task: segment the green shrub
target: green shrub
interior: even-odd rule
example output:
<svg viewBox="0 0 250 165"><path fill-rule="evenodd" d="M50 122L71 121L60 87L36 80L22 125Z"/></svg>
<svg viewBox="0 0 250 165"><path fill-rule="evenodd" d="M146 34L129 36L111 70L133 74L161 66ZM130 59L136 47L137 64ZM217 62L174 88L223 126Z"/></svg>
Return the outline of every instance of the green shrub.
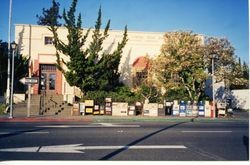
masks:
<svg viewBox="0 0 250 165"><path fill-rule="evenodd" d="M141 99L139 95L131 91L129 87L123 86L122 86L115 88L114 91L90 91L86 93L87 94L80 99L83 101L88 99L95 100L95 104L102 104L102 106L105 102L105 98L109 97L113 99L111 100L114 102L128 102L129 104L133 104L137 101L141 101Z"/></svg>
<svg viewBox="0 0 250 165"><path fill-rule="evenodd" d="M0 115L3 115L5 110L6 106L5 104L0 104Z"/></svg>
<svg viewBox="0 0 250 165"><path fill-rule="evenodd" d="M170 101L177 100L189 101L189 98L188 93L185 88L176 88L174 89L169 89L166 93L164 97L165 99Z"/></svg>

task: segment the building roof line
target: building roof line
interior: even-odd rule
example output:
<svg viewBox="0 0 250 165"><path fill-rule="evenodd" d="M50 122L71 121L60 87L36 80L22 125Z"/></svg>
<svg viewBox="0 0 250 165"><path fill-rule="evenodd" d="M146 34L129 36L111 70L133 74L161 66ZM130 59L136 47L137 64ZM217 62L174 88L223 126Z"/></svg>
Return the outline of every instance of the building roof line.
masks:
<svg viewBox="0 0 250 165"><path fill-rule="evenodd" d="M154 34L156 33L160 34L164 34L168 31L164 32L150 31L140 31L132 30L128 30L128 32L133 33L150 33ZM41 27L49 27L47 26L42 25L30 24L15 24L15 26L26 26ZM109 31L119 32L123 32L124 30L113 29L109 29ZM88 30L88 28L81 28L84 30ZM62 26L59 28L67 28L63 26ZM93 29L95 28L90 28ZM104 30L103 28L102 30Z"/></svg>

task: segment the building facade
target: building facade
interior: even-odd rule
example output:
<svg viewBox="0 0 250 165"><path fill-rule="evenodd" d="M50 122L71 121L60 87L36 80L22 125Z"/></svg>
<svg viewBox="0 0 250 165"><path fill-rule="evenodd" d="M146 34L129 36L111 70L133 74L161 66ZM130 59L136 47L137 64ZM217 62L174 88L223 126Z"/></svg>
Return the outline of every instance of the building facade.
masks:
<svg viewBox="0 0 250 165"><path fill-rule="evenodd" d="M73 102L73 97L80 94L80 91L75 87L71 87L66 81L63 75L56 67L56 52L55 48L53 44L53 35L48 29L48 27L44 26L24 24L16 24L15 27L15 41L19 46L19 50L20 54L30 57L30 76L39 78L39 84L33 85L31 93L34 94L39 94L43 88L46 90L46 93L53 94L60 94L64 96L65 101L69 102ZM136 69L136 67L142 67L143 62L143 57L147 56L152 57L158 55L160 52L161 46L163 43L163 37L164 33L160 32L144 32L128 31L128 41L123 51L123 52L119 68L121 75L120 80L125 84L131 87L133 86L133 77L140 74L135 72L141 69ZM124 31L122 30L109 30L109 37L104 41L103 46L103 51L112 52L116 48L118 41L119 43L122 39ZM58 36L63 42L67 43L67 35L68 33L66 27L60 27L58 30ZM90 44L92 35L91 36L91 32L88 38L87 37L86 45ZM64 60L68 60L65 55Z"/></svg>

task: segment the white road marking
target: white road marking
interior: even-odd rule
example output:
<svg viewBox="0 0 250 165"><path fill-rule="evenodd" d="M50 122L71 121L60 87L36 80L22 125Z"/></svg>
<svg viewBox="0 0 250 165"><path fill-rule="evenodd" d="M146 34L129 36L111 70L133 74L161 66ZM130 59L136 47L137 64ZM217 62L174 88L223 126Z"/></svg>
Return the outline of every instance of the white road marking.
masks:
<svg viewBox="0 0 250 165"><path fill-rule="evenodd" d="M34 132L26 132L18 131L16 132L21 132L25 134L49 134L49 132L44 132L40 131L36 132L38 131ZM6 135L14 133L17 133L15 132L0 132L0 135Z"/></svg>
<svg viewBox="0 0 250 165"><path fill-rule="evenodd" d="M65 145L49 146L43 146L39 148L41 149L37 152L46 153L85 153L79 150L83 150L83 146L80 145L82 144L73 144L71 145Z"/></svg>
<svg viewBox="0 0 250 165"><path fill-rule="evenodd" d="M119 133L123 133L125 131L121 130L116 131Z"/></svg>
<svg viewBox="0 0 250 165"><path fill-rule="evenodd" d="M105 123L95 123L97 124L85 125L52 125L38 126L36 127L43 128L100 128L104 127L113 128L119 127L117 128L138 128L141 126L139 125L123 125L119 124Z"/></svg>
<svg viewBox="0 0 250 165"><path fill-rule="evenodd" d="M186 147L182 145L136 145L132 146L87 146L86 145L85 150L95 150L110 149L124 149L122 148L131 149L185 149Z"/></svg>
<svg viewBox="0 0 250 165"><path fill-rule="evenodd" d="M9 134L11 132L0 132L0 136L1 135Z"/></svg>
<svg viewBox="0 0 250 165"><path fill-rule="evenodd" d="M37 152L39 148L40 147L24 147L22 148L12 148L0 149L0 152Z"/></svg>
<svg viewBox="0 0 250 165"><path fill-rule="evenodd" d="M113 123L96 123L97 125L101 125L105 127L118 127L125 128L130 127L128 128L132 127L132 128L136 127L140 127L140 125L125 125Z"/></svg>
<svg viewBox="0 0 250 165"><path fill-rule="evenodd" d="M24 132L24 134L49 134L49 132Z"/></svg>
<svg viewBox="0 0 250 165"><path fill-rule="evenodd" d="M110 123L95 123L98 124L109 127L112 126L114 126L114 124Z"/></svg>
<svg viewBox="0 0 250 165"><path fill-rule="evenodd" d="M110 150L117 149L184 149L188 148L183 145L143 145L125 146L84 146L81 144L72 144L70 145L62 145L52 146L30 147L14 148L10 148L0 149L0 152L30 152L49 153L85 153L81 150L107 150L112 149Z"/></svg>
<svg viewBox="0 0 250 165"><path fill-rule="evenodd" d="M216 131L216 130L207 131L203 130L205 131L199 130L195 131L180 131L183 133L230 133L233 131L225 131L221 130L220 132L220 130Z"/></svg>

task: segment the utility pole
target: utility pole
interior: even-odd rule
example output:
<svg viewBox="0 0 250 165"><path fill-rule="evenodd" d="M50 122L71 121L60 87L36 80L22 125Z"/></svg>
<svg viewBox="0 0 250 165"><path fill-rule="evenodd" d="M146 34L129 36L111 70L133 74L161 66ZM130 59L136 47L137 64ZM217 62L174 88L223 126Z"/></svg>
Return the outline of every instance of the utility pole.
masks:
<svg viewBox="0 0 250 165"><path fill-rule="evenodd" d="M7 81L6 96L6 104L9 105L10 103L10 65L11 49L10 43L11 37L11 24L12 20L11 22L12 18L12 0L10 0L9 7L9 17L8 21L9 19L8 26L8 57L7 72Z"/></svg>
<svg viewBox="0 0 250 165"><path fill-rule="evenodd" d="M29 63L29 73L28 75L30 79L32 77L31 68L32 63L31 62L31 37L32 33L31 29L32 31L31 25L29 25L29 58L30 56ZM31 109L30 111L31 107L31 84L28 84L28 95L27 110L27 117L30 117Z"/></svg>
<svg viewBox="0 0 250 165"><path fill-rule="evenodd" d="M215 92L214 88L215 88L214 84L215 80L214 71L214 61L215 55L212 55L212 90L213 104L213 118L216 118L215 114L216 116L215 102Z"/></svg>

